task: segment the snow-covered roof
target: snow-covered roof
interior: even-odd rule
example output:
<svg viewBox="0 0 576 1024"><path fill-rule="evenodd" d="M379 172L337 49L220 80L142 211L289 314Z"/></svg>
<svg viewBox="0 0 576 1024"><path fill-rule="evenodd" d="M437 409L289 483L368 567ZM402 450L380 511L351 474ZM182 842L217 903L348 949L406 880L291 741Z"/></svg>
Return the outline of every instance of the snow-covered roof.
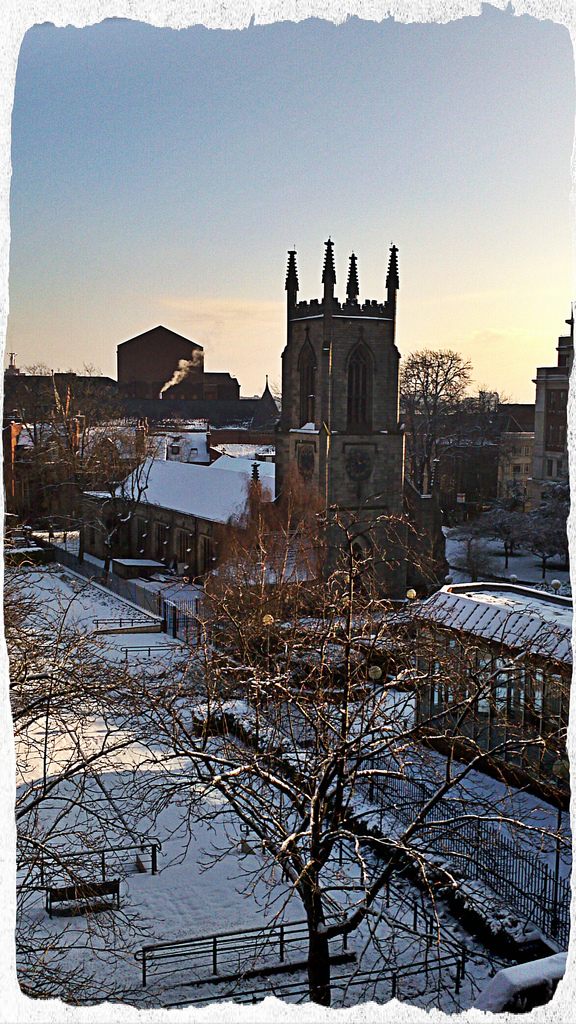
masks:
<svg viewBox="0 0 576 1024"><path fill-rule="evenodd" d="M273 487L275 476L275 464L247 458L235 457L226 454L222 454L216 461L212 463L210 468L213 473L217 469L243 473L251 479L254 463L258 468L259 479L264 482Z"/></svg>
<svg viewBox="0 0 576 1024"><path fill-rule="evenodd" d="M240 472L218 467L220 460L211 467L158 459L139 471L140 487L143 480L147 481L141 502L190 515L213 522L225 523L244 511L252 472ZM123 485L122 492L131 494L131 477Z"/></svg>
<svg viewBox="0 0 576 1024"><path fill-rule="evenodd" d="M215 450L225 455L231 456L236 458L240 457L250 459L257 459L258 456L274 456L275 452L275 445L263 445L232 442L234 443L217 443L212 446Z"/></svg>
<svg viewBox="0 0 576 1024"><path fill-rule="evenodd" d="M514 996L523 994L529 988L547 983L552 985L563 978L566 967L567 953L563 952L549 957L503 969L495 975L484 989L473 1005L477 1009L492 1013L501 1013Z"/></svg>
<svg viewBox="0 0 576 1024"><path fill-rule="evenodd" d="M206 431L175 431L164 434L155 434L153 438L158 439L161 446L159 454L161 458L172 461L201 464L209 464L210 459L208 435Z"/></svg>
<svg viewBox="0 0 576 1024"><path fill-rule="evenodd" d="M443 626L463 631L510 648L519 648L562 662L571 663L572 603L570 599L550 595L528 588L507 584L476 583L445 586L421 605L417 613L418 618L432 621Z"/></svg>

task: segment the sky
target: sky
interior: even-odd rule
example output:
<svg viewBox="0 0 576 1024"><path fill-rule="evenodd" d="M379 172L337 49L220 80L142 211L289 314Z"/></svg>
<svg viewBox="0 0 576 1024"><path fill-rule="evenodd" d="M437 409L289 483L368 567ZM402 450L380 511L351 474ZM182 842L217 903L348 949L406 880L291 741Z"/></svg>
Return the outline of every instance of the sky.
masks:
<svg viewBox="0 0 576 1024"><path fill-rule="evenodd" d="M7 345L21 368L43 362L54 370L92 366L115 378L116 345L160 323L204 346L206 371L228 371L239 379L243 395L261 393L267 373L272 383L280 380L280 356L285 343L286 250L296 247L302 300L320 296L324 241L331 235L335 246L338 295L344 298L349 254L357 254L361 299L382 299L390 244L399 246L398 347L402 356L423 348L453 348L472 362L474 382L515 401L533 402L535 367L555 364L557 336L564 333L572 297L571 160L574 132L574 62L567 28L484 5L482 14L443 25L349 20L338 26L318 18L228 31L195 27L178 31L115 18L81 29L43 24L28 30L20 52L12 124L10 299Z"/></svg>

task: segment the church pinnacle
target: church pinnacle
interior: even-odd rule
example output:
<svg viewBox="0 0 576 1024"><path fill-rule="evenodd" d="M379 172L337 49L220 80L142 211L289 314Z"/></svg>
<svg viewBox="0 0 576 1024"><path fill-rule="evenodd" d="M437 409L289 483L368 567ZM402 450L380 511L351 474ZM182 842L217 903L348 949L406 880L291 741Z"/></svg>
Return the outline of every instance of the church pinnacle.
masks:
<svg viewBox="0 0 576 1024"><path fill-rule="evenodd" d="M299 289L298 275L296 261L296 250L294 249L288 251L288 265L285 286L285 290L292 294L295 297Z"/></svg>
<svg viewBox="0 0 576 1024"><path fill-rule="evenodd" d="M350 259L348 279L346 292L348 301L352 301L357 300L359 295L359 286L357 268L357 259L354 253L351 253Z"/></svg>
<svg viewBox="0 0 576 1024"><path fill-rule="evenodd" d="M334 285L336 282L336 277L334 261L333 243L330 237L325 243L326 249L323 271L322 278L322 283L325 285Z"/></svg>
<svg viewBox="0 0 576 1024"><path fill-rule="evenodd" d="M389 292L396 292L399 288L399 282L398 261L397 257L398 249L393 243L390 249L390 256L386 282L386 287Z"/></svg>

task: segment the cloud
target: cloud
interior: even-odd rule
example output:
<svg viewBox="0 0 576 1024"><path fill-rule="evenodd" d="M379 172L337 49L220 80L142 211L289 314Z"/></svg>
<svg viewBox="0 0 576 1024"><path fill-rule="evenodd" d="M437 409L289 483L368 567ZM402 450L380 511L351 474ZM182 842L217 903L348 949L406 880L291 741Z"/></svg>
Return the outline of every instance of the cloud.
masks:
<svg viewBox="0 0 576 1024"><path fill-rule="evenodd" d="M528 346L532 346L541 342L542 338L541 334L535 332L531 332L518 328L497 328L489 327L484 329L473 332L468 338L464 338L462 343L472 345L516 345L519 341Z"/></svg>

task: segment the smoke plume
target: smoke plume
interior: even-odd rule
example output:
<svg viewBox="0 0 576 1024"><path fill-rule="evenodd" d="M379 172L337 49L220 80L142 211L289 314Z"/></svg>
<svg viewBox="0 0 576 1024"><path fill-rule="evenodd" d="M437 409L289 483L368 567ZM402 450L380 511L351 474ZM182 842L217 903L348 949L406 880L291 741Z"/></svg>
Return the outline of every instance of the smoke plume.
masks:
<svg viewBox="0 0 576 1024"><path fill-rule="evenodd" d="M178 384L185 380L192 371L202 364L202 352L194 352L191 360L179 359L178 366L170 380L163 385L160 391L160 397L167 390L173 386Z"/></svg>

